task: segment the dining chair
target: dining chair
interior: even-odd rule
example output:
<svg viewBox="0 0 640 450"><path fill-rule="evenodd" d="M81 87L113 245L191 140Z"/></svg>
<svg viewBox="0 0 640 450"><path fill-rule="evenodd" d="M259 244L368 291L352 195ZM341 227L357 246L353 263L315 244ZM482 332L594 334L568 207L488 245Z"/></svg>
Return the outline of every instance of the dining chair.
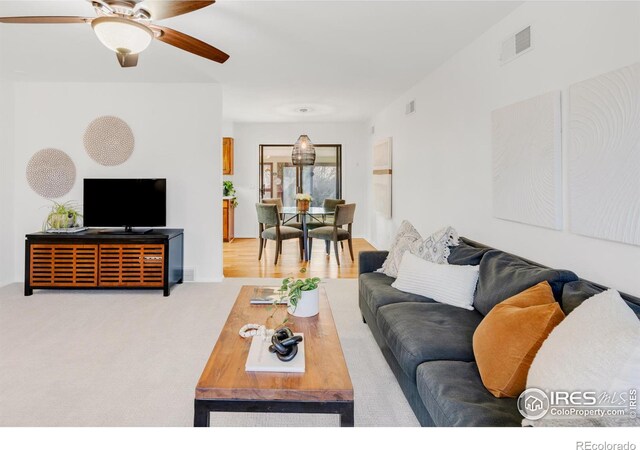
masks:
<svg viewBox="0 0 640 450"><path fill-rule="evenodd" d="M334 211L335 214L336 205L342 205L347 203L344 199L340 199L326 198L323 202L323 207L325 210ZM325 226L333 225L334 216L326 216L323 220Z"/></svg>
<svg viewBox="0 0 640 450"><path fill-rule="evenodd" d="M329 226L325 226L313 229L308 232L308 238L309 254L311 254L313 242L312 239L323 239L326 243L333 242L335 255L338 266L340 266L340 262L338 250L338 243L347 240L352 261L354 261L352 238L352 227L356 205L355 202L351 204L339 204L336 206L333 225ZM348 229L341 228L346 225Z"/></svg>
<svg viewBox="0 0 640 450"><path fill-rule="evenodd" d="M308 229L313 229L325 226L332 226L334 221L334 214L330 215L323 215L323 216L321 221L315 220L308 222ZM335 209L337 205L346 203L347 202L343 199L325 198L323 202L323 210L332 211L335 215ZM330 253L330 242L326 241L325 249L328 256ZM343 243L341 240L341 248L344 249Z"/></svg>
<svg viewBox="0 0 640 450"><path fill-rule="evenodd" d="M299 239L299 249L301 261L303 259L304 245L303 231L296 228L281 225L281 219L277 209L277 205L271 204L257 203L256 207L259 225L259 260L261 260L263 249L267 240L274 240L276 244L275 260L273 264L277 264L279 255L282 253L282 241L290 239Z"/></svg>
<svg viewBox="0 0 640 450"><path fill-rule="evenodd" d="M283 212L282 214L283 208L283 203L281 198L275 197L277 198L263 198L261 203L269 204L273 204L277 205L278 214L284 222ZM286 221L286 226L288 226L299 229L302 229L302 224L299 222L291 220ZM267 241L265 239L264 243L265 249Z"/></svg>

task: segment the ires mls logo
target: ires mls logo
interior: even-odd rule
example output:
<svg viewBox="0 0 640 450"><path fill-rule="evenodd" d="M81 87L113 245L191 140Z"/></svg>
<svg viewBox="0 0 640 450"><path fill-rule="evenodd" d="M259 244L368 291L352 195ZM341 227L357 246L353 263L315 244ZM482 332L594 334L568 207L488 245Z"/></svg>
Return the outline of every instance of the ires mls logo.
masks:
<svg viewBox="0 0 640 450"><path fill-rule="evenodd" d="M538 420L545 416L549 411L551 403L549 398L545 392L536 388L528 388L519 397L517 401L517 406L519 411L524 418L531 420Z"/></svg>
<svg viewBox="0 0 640 450"><path fill-rule="evenodd" d="M548 393L536 388L528 388L520 395L517 401L518 410L525 419L536 420L543 418L547 414L558 417L602 417L607 416L628 417L634 420L637 416L637 389L631 389L627 391L615 392L575 391L552 391Z"/></svg>

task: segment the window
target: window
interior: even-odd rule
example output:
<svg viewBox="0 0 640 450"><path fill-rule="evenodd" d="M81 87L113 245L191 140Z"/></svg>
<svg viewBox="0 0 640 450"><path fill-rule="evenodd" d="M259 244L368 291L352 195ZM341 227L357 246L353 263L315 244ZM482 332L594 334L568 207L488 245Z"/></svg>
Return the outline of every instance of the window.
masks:
<svg viewBox="0 0 640 450"><path fill-rule="evenodd" d="M260 201L264 198L281 198L284 206L295 206L295 194L299 192L310 193L313 198L312 206L322 206L325 198L341 198L341 145L316 144L316 161L314 166L297 167L292 165L291 160L292 145L261 145L259 159L260 168L259 193Z"/></svg>

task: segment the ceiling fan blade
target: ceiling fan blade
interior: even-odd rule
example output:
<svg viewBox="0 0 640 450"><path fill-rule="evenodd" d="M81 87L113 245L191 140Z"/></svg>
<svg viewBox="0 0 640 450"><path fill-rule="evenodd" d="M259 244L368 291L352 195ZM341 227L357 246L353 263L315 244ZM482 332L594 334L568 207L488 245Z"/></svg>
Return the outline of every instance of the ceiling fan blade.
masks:
<svg viewBox="0 0 640 450"><path fill-rule="evenodd" d="M151 15L152 20L160 20L184 14L200 9L215 3L215 0L211 1L189 0L145 0L139 5L148 11Z"/></svg>
<svg viewBox="0 0 640 450"><path fill-rule="evenodd" d="M117 58L120 65L120 66L124 68L135 67L137 66L139 54L134 54L116 53Z"/></svg>
<svg viewBox="0 0 640 450"><path fill-rule="evenodd" d="M154 25L149 27L161 34L155 38L156 39L173 46L202 57L219 63L224 63L229 57L229 55L222 51L212 46L193 37L167 27Z"/></svg>
<svg viewBox="0 0 640 450"><path fill-rule="evenodd" d="M94 18L89 18L69 16L25 16L23 17L0 17L0 23L29 24L56 24L79 23L90 23Z"/></svg>

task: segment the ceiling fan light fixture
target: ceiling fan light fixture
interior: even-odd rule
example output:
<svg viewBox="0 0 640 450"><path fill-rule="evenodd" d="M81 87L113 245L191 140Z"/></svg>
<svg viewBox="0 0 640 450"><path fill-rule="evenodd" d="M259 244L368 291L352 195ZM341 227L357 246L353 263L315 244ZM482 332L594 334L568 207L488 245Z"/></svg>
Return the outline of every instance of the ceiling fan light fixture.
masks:
<svg viewBox="0 0 640 450"><path fill-rule="evenodd" d="M133 20L117 17L100 17L92 21L92 27L101 43L111 50L118 53L133 54L137 54L145 50L150 44L154 37L153 31L148 27Z"/></svg>

